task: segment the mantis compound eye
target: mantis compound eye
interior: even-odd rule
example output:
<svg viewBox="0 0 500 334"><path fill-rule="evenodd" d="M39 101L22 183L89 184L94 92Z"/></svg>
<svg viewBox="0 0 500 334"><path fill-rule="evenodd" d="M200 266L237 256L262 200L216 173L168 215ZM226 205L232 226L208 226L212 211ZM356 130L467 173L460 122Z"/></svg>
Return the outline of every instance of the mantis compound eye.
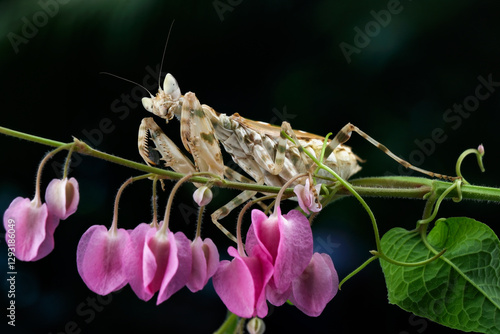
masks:
<svg viewBox="0 0 500 334"><path fill-rule="evenodd" d="M171 96L172 100L174 100L174 101L179 99L181 95L179 86L175 78L169 73L168 73L165 78L164 82L163 87L165 93Z"/></svg>
<svg viewBox="0 0 500 334"><path fill-rule="evenodd" d="M147 111L152 112L153 112L153 102L151 98L142 98L142 102L143 106Z"/></svg>

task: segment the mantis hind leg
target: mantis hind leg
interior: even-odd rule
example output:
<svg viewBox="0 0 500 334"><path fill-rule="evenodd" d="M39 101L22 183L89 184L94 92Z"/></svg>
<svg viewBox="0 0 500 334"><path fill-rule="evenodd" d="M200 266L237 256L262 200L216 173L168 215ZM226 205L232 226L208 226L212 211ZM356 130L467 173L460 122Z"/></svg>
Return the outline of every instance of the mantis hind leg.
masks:
<svg viewBox="0 0 500 334"><path fill-rule="evenodd" d="M357 127L350 123L346 124L332 140L327 147L325 151L325 159L333 152L338 145L346 142L351 136L352 132L356 132L363 138L382 151L394 160L400 164L405 167L434 178L439 178L452 181L456 180L459 177L454 177L425 170L415 166L405 160L400 158L390 151L388 148L371 137Z"/></svg>
<svg viewBox="0 0 500 334"><path fill-rule="evenodd" d="M219 221L221 219L225 217L233 210L242 204L251 199L258 193L255 191L246 190L241 193L225 205L214 212L211 215L212 222L228 237L236 243L237 241L236 237L223 226ZM234 170L226 166L225 165L224 173L227 178L231 180L236 181L247 183L253 183L253 181ZM261 184L264 182L262 181L256 183Z"/></svg>
<svg viewBox="0 0 500 334"><path fill-rule="evenodd" d="M218 220L223 218L228 215L231 211L245 202L249 200L254 196L255 196L257 192L248 190L241 193L225 205L214 212L211 215L212 222L228 237L235 242L237 242L236 237L223 226Z"/></svg>

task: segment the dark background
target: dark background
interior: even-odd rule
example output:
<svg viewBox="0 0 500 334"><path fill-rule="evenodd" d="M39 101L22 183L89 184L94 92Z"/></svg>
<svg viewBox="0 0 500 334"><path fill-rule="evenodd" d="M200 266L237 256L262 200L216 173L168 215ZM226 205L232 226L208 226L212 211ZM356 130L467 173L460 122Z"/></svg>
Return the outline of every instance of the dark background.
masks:
<svg viewBox="0 0 500 334"><path fill-rule="evenodd" d="M175 20L162 69L176 77L182 92L193 91L201 101L228 115L237 112L249 118L279 124L286 119L296 128L323 135L337 131L350 121L400 155L426 169L453 175L456 159L463 150L484 143L486 173L480 174L473 157L464 161L463 174L471 183L498 186L500 166L498 128L499 86L466 117L445 120L446 110L475 95L479 75L500 82L499 5L494 1L402 1L390 18L386 16L384 27L374 24L376 15L394 4L390 1L124 1L0 1L0 50L1 100L0 125L68 143L74 135L103 151L138 161L137 132L141 118L149 116L142 106L128 107L122 97L127 94L134 105L145 93L129 83L98 73L104 70L141 83L146 77L156 91L157 79L149 76L146 67L158 67L171 22ZM138 172L85 156L71 174L80 182L81 200L78 213L61 223L56 232L56 249L47 257L35 263L17 263L17 330L21 333L65 333L73 321L83 333L136 332L213 332L224 320L225 308L210 286L195 295L184 289L159 306L139 300L129 288L98 300L76 273L76 249L80 236L93 224L111 225L114 195L121 183ZM265 320L269 333L285 332L352 333L379 331L385 333L456 333L434 323L415 317L387 302L387 293L380 266L374 262L347 283L319 318L310 318L288 305L273 309ZM314 227L316 250L330 254L342 279L369 257L369 250L375 248L369 217L354 199L345 199L326 208L316 220ZM35 169L48 147L1 136L0 210L4 211L15 196L33 197ZM382 233L395 226L412 228L422 212L424 202L412 200L367 199L375 213ZM120 227L129 228L151 219L149 181L131 185L124 193L119 216ZM355 134L349 143L366 162L359 177L401 173L396 163ZM439 216L468 216L484 222L499 232L496 204L473 202L452 203L443 203ZM195 208L190 196L193 189L186 186L177 197L170 227L194 236ZM371 36L347 61L339 46L345 42L355 47L356 30L372 27ZM203 236L215 239L224 258L229 244L207 219ZM220 189L209 209L215 210L238 193ZM179 144L178 121L161 127ZM442 129L446 139L430 145L434 129ZM52 167L44 170L42 190L55 175ZM236 215L223 219L223 223L233 230ZM26 30L27 22L38 22L37 32ZM1 263L7 264L5 246L2 241ZM26 38L15 50L11 39ZM43 3L51 3L48 14L44 14ZM54 161L62 163L66 155L60 153ZM166 203L167 193L160 196L161 207ZM427 143L424 149L418 147L418 141Z"/></svg>

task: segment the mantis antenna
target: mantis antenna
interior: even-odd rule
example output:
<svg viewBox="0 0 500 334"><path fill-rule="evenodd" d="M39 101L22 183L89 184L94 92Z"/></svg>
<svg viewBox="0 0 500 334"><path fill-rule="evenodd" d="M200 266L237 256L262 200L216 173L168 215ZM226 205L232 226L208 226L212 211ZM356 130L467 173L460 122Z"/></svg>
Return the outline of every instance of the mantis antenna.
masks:
<svg viewBox="0 0 500 334"><path fill-rule="evenodd" d="M162 59L160 66L159 76L158 80L158 84L160 84L161 80L161 76L163 64L169 39L175 20L173 20L169 29L165 45L163 52ZM126 81L134 84L142 88L148 92L152 99L154 97L148 89L142 85L138 83L120 76L107 72L99 72L99 74L103 74L107 75Z"/></svg>
<svg viewBox="0 0 500 334"><path fill-rule="evenodd" d="M142 85L138 83L120 76L107 72L99 72L99 74L103 74L107 75L123 80L134 84L142 88L147 91L150 95L152 97L154 97L148 89Z"/></svg>
<svg viewBox="0 0 500 334"><path fill-rule="evenodd" d="M161 81L161 76L163 64L165 56L168 43L175 19L172 22L170 27L169 30L164 48L162 56L162 58L160 66L158 82L158 85L160 85Z"/></svg>

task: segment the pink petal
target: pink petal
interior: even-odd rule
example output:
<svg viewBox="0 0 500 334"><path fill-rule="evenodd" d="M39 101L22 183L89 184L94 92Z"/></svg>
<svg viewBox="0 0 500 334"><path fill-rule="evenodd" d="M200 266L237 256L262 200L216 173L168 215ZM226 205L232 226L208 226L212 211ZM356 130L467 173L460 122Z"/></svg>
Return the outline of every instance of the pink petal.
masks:
<svg viewBox="0 0 500 334"><path fill-rule="evenodd" d="M289 285L293 279L299 275L307 266L313 253L313 240L312 231L308 219L300 212L292 209L289 213L283 216L284 219L280 220L280 226L282 241L279 248L278 255L275 262L275 272L273 276L276 286L279 291L284 291Z"/></svg>
<svg viewBox="0 0 500 334"><path fill-rule="evenodd" d="M307 266L313 253L313 241L312 232L308 220L303 214L294 209L282 217L279 207L275 211L268 219L263 213L258 210L252 210L252 224L247 234L246 244L246 248L250 256L271 256L271 261L274 267L274 273L270 283L271 288L275 290L274 295L283 295L289 289L292 282L296 277L300 275ZM271 298L273 301L278 303L278 299ZM283 302L287 300L279 299Z"/></svg>
<svg viewBox="0 0 500 334"><path fill-rule="evenodd" d="M219 256L217 248L211 239L208 238L202 241L201 237L197 237L191 244L192 258L192 267L190 277L186 285L193 292L199 291L206 285L210 277L216 272L219 261Z"/></svg>
<svg viewBox="0 0 500 334"><path fill-rule="evenodd" d="M300 208L308 215L311 211L318 212L322 209L321 204L316 204L316 199L311 187L309 179L306 179L305 185L297 185L294 187L294 191L297 196L297 199L299 203ZM320 189L321 185L316 185L315 188L317 194L319 194Z"/></svg>
<svg viewBox="0 0 500 334"><path fill-rule="evenodd" d="M294 192L297 196L297 200L301 209L307 214L309 214L308 203L305 203L306 200L307 202L307 197L306 189L304 185L299 184L294 187Z"/></svg>
<svg viewBox="0 0 500 334"><path fill-rule="evenodd" d="M127 272L129 283L132 288L138 297L146 301L150 299L156 291L159 291L157 302L159 304L167 299L186 284L190 274L192 257L191 252L190 242L184 234L180 232L175 234L170 231L166 235L161 231L146 224L139 224L131 234L131 246L126 253L128 259Z"/></svg>
<svg viewBox="0 0 500 334"><path fill-rule="evenodd" d="M241 317L250 318L255 316L264 317L267 315L268 309L265 298L265 288L272 274L272 265L267 260L256 257L241 257L234 247L229 247L228 253L235 258L231 262L226 260L220 262L219 268L212 279L215 290L223 302L230 311Z"/></svg>
<svg viewBox="0 0 500 334"><path fill-rule="evenodd" d="M269 218L266 214L259 210L254 209L251 213L251 217L252 223L247 233L245 244L245 248L250 256L257 255L266 257L273 264L277 255L280 238L280 234L277 216L272 215Z"/></svg>
<svg viewBox="0 0 500 334"><path fill-rule="evenodd" d="M205 256L207 260L207 280L213 276L217 270L218 268L220 259L218 250L216 246L213 241L209 238L205 238L204 241L203 249Z"/></svg>
<svg viewBox="0 0 500 334"><path fill-rule="evenodd" d="M13 200L4 214L3 221L6 232L6 241L8 246L13 246L15 255L19 260L26 261L33 261L37 259L39 248L44 241L46 236L46 228L48 213L46 203L39 206L35 200L31 201L27 198L18 197Z"/></svg>
<svg viewBox="0 0 500 334"><path fill-rule="evenodd" d="M314 253L309 264L302 274L293 283L292 295L290 299L294 305L307 315L312 316L319 316L325 308L327 303L335 296L338 290L338 286L339 282L337 273L334 267L332 259L326 254Z"/></svg>
<svg viewBox="0 0 500 334"><path fill-rule="evenodd" d="M154 293L160 289L164 278L166 269L168 264L176 269L178 264L176 263L171 263L173 258L176 262L177 255L177 251L174 240L174 234L169 231L166 236L161 232L159 230L151 229L146 235L145 239L143 259L144 284L150 291ZM173 242L174 247L171 246Z"/></svg>
<svg viewBox="0 0 500 334"><path fill-rule="evenodd" d="M251 273L245 263L240 259L233 259L232 261L224 260L220 262L218 270L212 279L213 285L215 290L227 308L232 312L241 317L248 318L253 317L255 300L254 291L254 285Z"/></svg>
<svg viewBox="0 0 500 334"><path fill-rule="evenodd" d="M290 297L292 292L292 284L290 284L288 289L287 289L282 292L280 292L274 287L270 284L268 284L266 288L266 297L267 299L272 305L279 306L283 305Z"/></svg>
<svg viewBox="0 0 500 334"><path fill-rule="evenodd" d="M114 234L108 231L104 225L93 225L84 234L80 240L77 251L77 262L78 272L89 289L101 295L106 295L121 288L127 284L127 279L123 255L125 250L129 247L129 242L130 238L128 232L123 229L118 229Z"/></svg>
<svg viewBox="0 0 500 334"><path fill-rule="evenodd" d="M51 215L49 211L47 219L45 239L39 247L37 256L32 261L36 261L48 255L54 248L54 234L55 230L59 224L60 221L58 217Z"/></svg>
<svg viewBox="0 0 500 334"><path fill-rule="evenodd" d="M192 257L192 268L190 277L187 283L187 287L193 292L203 289L204 285L206 284L205 279L207 272L207 262L203 250L203 243L202 238L198 237L191 243Z"/></svg>
<svg viewBox="0 0 500 334"><path fill-rule="evenodd" d="M173 233L169 231L170 247L170 252L167 265L164 272L164 276L162 282L157 301L157 305L168 299L172 295L186 285L190 276L192 264L191 243L185 235L181 232Z"/></svg>
<svg viewBox="0 0 500 334"><path fill-rule="evenodd" d="M53 179L49 184L46 190L45 199L50 213L62 220L64 220L76 211L79 201L79 185L75 178L70 178L69 181L66 177L65 179Z"/></svg>
<svg viewBox="0 0 500 334"><path fill-rule="evenodd" d="M141 223L130 233L130 241L129 246L124 252L124 257L126 260L126 269L127 279L132 289L141 300L148 301L156 291L151 291L145 281L144 274L144 269L154 272L156 271L156 262L152 261L151 263L145 264L144 259L146 236L149 231L156 232L156 229L152 228L149 224ZM150 268L151 265L154 268Z"/></svg>

